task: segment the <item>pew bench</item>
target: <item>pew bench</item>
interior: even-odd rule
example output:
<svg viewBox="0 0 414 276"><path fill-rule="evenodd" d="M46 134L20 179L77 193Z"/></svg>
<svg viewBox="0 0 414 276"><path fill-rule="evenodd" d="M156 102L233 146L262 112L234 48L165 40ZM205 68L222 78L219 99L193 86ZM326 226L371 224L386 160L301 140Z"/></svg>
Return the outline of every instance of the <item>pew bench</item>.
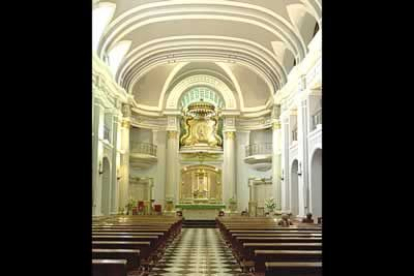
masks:
<svg viewBox="0 0 414 276"><path fill-rule="evenodd" d="M322 262L322 250L313 250L315 251L309 250L254 250L254 260L255 272L264 272L266 267L265 266L265 262Z"/></svg>
<svg viewBox="0 0 414 276"><path fill-rule="evenodd" d="M266 269L265 276L306 276L322 276L322 262L266 262L265 265Z"/></svg>
<svg viewBox="0 0 414 276"><path fill-rule="evenodd" d="M140 265L140 250L134 249L98 249L94 248L96 249L92 249L92 258L95 259L123 259L127 260L127 262L126 267L127 271L136 270L138 270Z"/></svg>
<svg viewBox="0 0 414 276"><path fill-rule="evenodd" d="M127 276L127 260L123 259L92 259L92 271L93 271L92 275L95 276Z"/></svg>

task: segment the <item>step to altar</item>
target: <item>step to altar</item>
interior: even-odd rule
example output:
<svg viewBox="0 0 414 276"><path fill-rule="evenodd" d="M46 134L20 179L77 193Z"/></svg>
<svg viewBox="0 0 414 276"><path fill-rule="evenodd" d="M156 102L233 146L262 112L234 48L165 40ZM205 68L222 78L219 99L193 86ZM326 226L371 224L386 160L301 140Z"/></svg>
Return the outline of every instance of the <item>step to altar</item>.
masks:
<svg viewBox="0 0 414 276"><path fill-rule="evenodd" d="M216 221L214 220L194 220L196 219L190 220L185 220L184 218L183 223L183 228L216 228Z"/></svg>

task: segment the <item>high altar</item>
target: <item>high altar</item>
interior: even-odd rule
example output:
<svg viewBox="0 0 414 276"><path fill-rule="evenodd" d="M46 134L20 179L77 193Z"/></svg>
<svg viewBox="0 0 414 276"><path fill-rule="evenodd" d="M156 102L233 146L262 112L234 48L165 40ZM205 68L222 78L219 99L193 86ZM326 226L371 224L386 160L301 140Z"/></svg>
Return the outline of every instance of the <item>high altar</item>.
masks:
<svg viewBox="0 0 414 276"><path fill-rule="evenodd" d="M202 164L206 158L214 159L219 158L222 153L222 137L219 129L220 123L219 112L216 112L214 104L202 101L192 103L183 111L181 125L182 131L180 141L180 152L183 157L189 164L181 169L179 192L179 203L175 207L182 209L186 219L214 219L219 209L225 208L222 198L222 171L218 166Z"/></svg>

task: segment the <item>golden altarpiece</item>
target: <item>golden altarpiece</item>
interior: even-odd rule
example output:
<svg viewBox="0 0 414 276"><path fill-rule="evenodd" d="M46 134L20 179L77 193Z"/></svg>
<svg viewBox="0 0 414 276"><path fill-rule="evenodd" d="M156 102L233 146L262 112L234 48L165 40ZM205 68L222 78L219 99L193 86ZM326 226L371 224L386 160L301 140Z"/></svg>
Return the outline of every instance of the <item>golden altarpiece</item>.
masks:
<svg viewBox="0 0 414 276"><path fill-rule="evenodd" d="M216 111L215 105L202 100L189 104L182 112L180 147L180 152L185 160L194 160L193 164L186 166L181 169L181 178L179 190L179 205L194 205L213 206L222 205L222 173L220 168L211 165L203 164L203 161L217 159L222 153L223 142L222 138L221 129L220 112Z"/></svg>

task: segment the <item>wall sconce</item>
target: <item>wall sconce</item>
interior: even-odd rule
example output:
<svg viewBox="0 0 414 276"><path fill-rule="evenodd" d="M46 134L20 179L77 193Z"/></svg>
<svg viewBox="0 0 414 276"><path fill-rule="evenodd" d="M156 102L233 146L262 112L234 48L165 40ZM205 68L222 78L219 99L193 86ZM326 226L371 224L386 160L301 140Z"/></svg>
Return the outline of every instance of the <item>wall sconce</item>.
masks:
<svg viewBox="0 0 414 276"><path fill-rule="evenodd" d="M301 163L299 163L299 168L297 172L297 175L300 176L302 175L301 167Z"/></svg>
<svg viewBox="0 0 414 276"><path fill-rule="evenodd" d="M100 175L103 174L102 166L102 162L100 160L98 167L98 172Z"/></svg>
<svg viewBox="0 0 414 276"><path fill-rule="evenodd" d="M117 169L117 179L118 181L123 177L119 176L119 169Z"/></svg>

